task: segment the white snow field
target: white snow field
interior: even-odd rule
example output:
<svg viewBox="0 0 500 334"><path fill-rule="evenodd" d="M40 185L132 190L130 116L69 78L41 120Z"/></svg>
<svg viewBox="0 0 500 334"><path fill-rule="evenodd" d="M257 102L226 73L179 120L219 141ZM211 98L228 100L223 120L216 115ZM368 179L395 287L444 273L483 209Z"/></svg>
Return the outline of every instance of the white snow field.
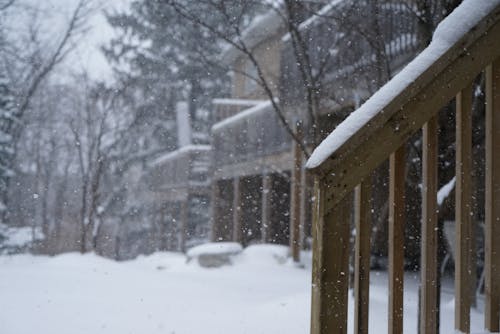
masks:
<svg viewBox="0 0 500 334"><path fill-rule="evenodd" d="M249 247L233 258L233 265L212 269L201 268L194 260L186 264L185 256L177 253L159 253L125 262L116 262L93 255L67 254L54 257L22 255L0 257L0 334L54 334L101 333L120 334L133 333L142 334L165 333L171 334L196 333L272 333L309 333L310 295L310 265L300 269L286 261L287 248L281 246L261 245ZM386 333L387 302L386 277L384 273L372 272L370 319L370 326L373 333ZM405 295L405 333L416 333L417 283L415 275L409 274L405 283L409 290ZM442 333L453 333L453 300L448 296L443 298ZM473 327L481 328L482 318L473 310ZM351 299L349 312L352 316L352 303Z"/></svg>

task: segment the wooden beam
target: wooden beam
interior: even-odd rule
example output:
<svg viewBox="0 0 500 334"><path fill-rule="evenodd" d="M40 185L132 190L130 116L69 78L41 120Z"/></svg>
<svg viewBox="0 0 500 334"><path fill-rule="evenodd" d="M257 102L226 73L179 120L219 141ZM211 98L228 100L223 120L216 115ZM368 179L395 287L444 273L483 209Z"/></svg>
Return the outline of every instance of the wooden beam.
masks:
<svg viewBox="0 0 500 334"><path fill-rule="evenodd" d="M371 180L368 178L355 188L355 198L354 205L356 233L355 248L355 257L354 290L355 301L354 322L354 333L361 334L368 334L369 306L369 289L370 267L370 248L371 226Z"/></svg>
<svg viewBox="0 0 500 334"><path fill-rule="evenodd" d="M455 329L465 333L469 332L470 328L471 286L471 273L472 247L471 238L475 237L472 226L472 219L471 215L472 207L472 179L471 175L472 169L472 85L470 84L458 94L456 98L456 176L455 203L455 214L456 234L455 257Z"/></svg>
<svg viewBox="0 0 500 334"><path fill-rule="evenodd" d="M341 334L347 333L348 285L349 238L350 212L351 199L347 197L337 205L334 211L324 215L322 197L324 190L320 185L320 181L315 179L315 208L313 226L313 257L312 290L311 329L311 334L328 334L332 333Z"/></svg>
<svg viewBox="0 0 500 334"><path fill-rule="evenodd" d="M438 318L439 310L437 305L438 295L438 265L437 261L438 251L438 244L437 231L438 233L437 212L438 160L438 121L436 115L429 121L423 126L422 168L422 219L421 242L421 288L420 313L420 333L432 334L438 332Z"/></svg>
<svg viewBox="0 0 500 334"><path fill-rule="evenodd" d="M269 242L269 229L271 222L271 203L272 181L272 175L267 173L262 176L262 187L261 218L261 230L262 242L265 243Z"/></svg>
<svg viewBox="0 0 500 334"><path fill-rule="evenodd" d="M243 242L243 232L242 217L241 213L242 209L241 192L241 178L237 177L233 179L233 237L233 241L241 243Z"/></svg>
<svg viewBox="0 0 500 334"><path fill-rule="evenodd" d="M389 334L399 334L403 332L403 297L404 275L404 242L405 186L405 148L401 145L390 157L389 204L389 233L388 237L389 273L389 310L388 315L389 319Z"/></svg>
<svg viewBox="0 0 500 334"><path fill-rule="evenodd" d="M486 214L485 227L485 328L492 332L500 332L500 215L500 58L498 58L486 70L486 183L485 196L486 200L485 207Z"/></svg>
<svg viewBox="0 0 500 334"><path fill-rule="evenodd" d="M301 188L302 180L301 182L302 172L302 152L300 146L295 142L293 142L292 147L293 164L292 168L291 185L290 212L291 212L290 219L290 248L293 261L298 263L300 260L300 252L302 244L301 235L300 218L301 214L300 210L301 206ZM297 123L295 127L295 131L297 138L302 139L302 127L300 123Z"/></svg>
<svg viewBox="0 0 500 334"><path fill-rule="evenodd" d="M365 177L417 131L444 105L455 96L457 92L471 82L482 69L494 59L500 55L500 5L494 11L483 20L424 72L408 87L382 108L384 112L380 112L364 127L343 144L334 154L321 165L312 171L321 176L332 186L326 190L325 211L331 209L343 196L351 191Z"/></svg>

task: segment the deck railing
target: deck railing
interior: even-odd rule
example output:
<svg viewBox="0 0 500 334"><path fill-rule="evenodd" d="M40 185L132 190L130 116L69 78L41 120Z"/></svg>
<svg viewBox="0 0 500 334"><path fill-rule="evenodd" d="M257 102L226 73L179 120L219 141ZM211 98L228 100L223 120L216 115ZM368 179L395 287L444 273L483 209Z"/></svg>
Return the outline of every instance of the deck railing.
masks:
<svg viewBox="0 0 500 334"><path fill-rule="evenodd" d="M312 333L346 333L348 317L349 244L350 236L351 192L355 190L354 215L356 229L354 291L354 333L368 333L370 257L370 201L371 197L370 174L386 159L390 160L388 264L389 290L388 333L403 333L403 328L405 165L405 143L419 128L423 130L421 270L421 296L419 313L420 333L438 333L437 203L438 125L436 114L443 106L454 98L456 105L456 172L455 329L465 333L470 332L471 285L473 259L472 252L473 229L471 216L472 204L472 82L482 71L485 76L486 106L485 140L486 154L485 199L485 329L495 333L500 331L500 96L500 4L473 27L427 68L405 89L379 109L384 111L376 115L334 151L326 161L312 169L316 174L316 205L313 229L314 239L312 306Z"/></svg>

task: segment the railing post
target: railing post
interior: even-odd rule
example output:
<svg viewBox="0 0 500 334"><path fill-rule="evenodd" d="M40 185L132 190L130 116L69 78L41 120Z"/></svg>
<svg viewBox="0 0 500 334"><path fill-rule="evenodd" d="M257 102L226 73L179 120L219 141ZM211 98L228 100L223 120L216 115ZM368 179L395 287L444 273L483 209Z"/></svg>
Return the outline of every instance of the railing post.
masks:
<svg viewBox="0 0 500 334"><path fill-rule="evenodd" d="M369 306L369 289L370 267L370 248L371 226L371 181L369 176L355 189L355 224L356 228L355 251L355 261L354 290L355 300L354 323L354 333L361 334L368 334Z"/></svg>
<svg viewBox="0 0 500 334"><path fill-rule="evenodd" d="M472 186L471 181L472 155L472 85L468 85L465 89L458 93L456 100L456 171L455 208L456 239L455 254L455 329L465 333L470 331L470 312L472 292L471 281L471 276L472 246L471 238L476 237L473 233L471 216L472 204Z"/></svg>
<svg viewBox="0 0 500 334"><path fill-rule="evenodd" d="M405 150L404 145L391 154L390 159L389 201L389 234L388 238L389 268L389 334L399 334L403 332L403 297L404 275L404 242L405 186Z"/></svg>
<svg viewBox="0 0 500 334"><path fill-rule="evenodd" d="M485 263L485 325L486 329L492 332L500 332L500 279L500 57L492 64L486 68L486 125L485 129L486 135L486 166L485 170L486 174L485 191Z"/></svg>
<svg viewBox="0 0 500 334"><path fill-rule="evenodd" d="M420 313L420 333L424 333L428 334L437 333L438 315L437 295L438 291L438 265L437 260L438 254L437 231L438 233L437 216L437 194L438 170L437 166L438 162L438 121L436 115L427 122L423 127L422 168L422 215L421 246L421 290Z"/></svg>
<svg viewBox="0 0 500 334"><path fill-rule="evenodd" d="M328 334L332 333L341 334L347 333L348 285L349 235L350 205L351 201L348 195L343 199L329 212L324 212L324 186L320 184L320 180L315 179L315 208L313 226L313 256L312 289L311 330L311 334Z"/></svg>

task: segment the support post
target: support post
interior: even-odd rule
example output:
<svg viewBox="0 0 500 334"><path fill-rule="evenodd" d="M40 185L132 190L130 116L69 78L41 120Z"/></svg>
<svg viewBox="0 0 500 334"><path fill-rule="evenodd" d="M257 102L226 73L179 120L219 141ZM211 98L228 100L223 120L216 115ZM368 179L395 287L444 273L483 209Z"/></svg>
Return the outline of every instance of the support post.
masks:
<svg viewBox="0 0 500 334"><path fill-rule="evenodd" d="M300 252L302 244L301 239L301 235L300 218L301 214L300 210L301 206L301 192L302 160L302 154L300 146L295 142L293 142L292 150L293 158L293 164L292 169L290 209L291 210L290 223L290 248L293 261L296 263L300 261ZM296 123L296 130L297 138L302 139L302 127L301 123Z"/></svg>
<svg viewBox="0 0 500 334"><path fill-rule="evenodd" d="M272 176L266 172L262 177L262 209L261 226L261 230L262 242L265 243L269 242L269 229L271 222L271 203L272 181Z"/></svg>
<svg viewBox="0 0 500 334"><path fill-rule="evenodd" d="M181 201L180 206L180 232L179 230L180 236L180 249L183 254L186 250L187 233L188 229L188 200L189 198L184 199L186 200Z"/></svg>
<svg viewBox="0 0 500 334"><path fill-rule="evenodd" d="M437 202L438 172L438 121L437 116L433 116L423 127L422 178L422 209L421 252L421 274L420 324L420 333L432 334L438 332L438 307L437 303L438 283L438 241Z"/></svg>
<svg viewBox="0 0 500 334"><path fill-rule="evenodd" d="M311 334L328 334L332 333L341 334L347 334L348 286L349 235L350 207L350 195L343 199L329 212L324 212L324 189L321 189L319 180L315 180L315 207L313 225L313 257L312 290Z"/></svg>
<svg viewBox="0 0 500 334"><path fill-rule="evenodd" d="M456 171L455 208L456 234L455 257L455 329L461 332L468 333L470 330L470 312L472 292L471 281L472 244L471 239L476 236L473 232L471 212L472 208L472 184L471 180L472 162L472 86L468 85L465 89L460 92L456 97Z"/></svg>
<svg viewBox="0 0 500 334"><path fill-rule="evenodd" d="M233 241L241 243L243 242L242 220L241 213L242 208L241 195L241 180L239 177L235 177L233 181Z"/></svg>
<svg viewBox="0 0 500 334"><path fill-rule="evenodd" d="M369 306L369 289L370 267L370 247L371 225L371 186L370 177L367 177L355 190L355 200L354 205L356 233L355 246L355 262L354 285L355 306L354 317L354 333L361 334L368 334Z"/></svg>
<svg viewBox="0 0 500 334"><path fill-rule="evenodd" d="M388 239L389 251L389 310L388 315L389 319L389 334L401 334L403 331L403 297L404 275L404 230L405 186L405 150L404 145L391 154L390 159L389 210L389 234Z"/></svg>
<svg viewBox="0 0 500 334"><path fill-rule="evenodd" d="M212 226L211 233L211 238L212 242L222 241L222 227L220 226L221 222L220 211L220 190L219 181L215 179L212 181L211 204L211 222Z"/></svg>
<svg viewBox="0 0 500 334"><path fill-rule="evenodd" d="M485 328L491 332L500 332L500 57L492 64L486 68L486 125L485 129L486 135L486 168L485 211L486 215L485 224Z"/></svg>

